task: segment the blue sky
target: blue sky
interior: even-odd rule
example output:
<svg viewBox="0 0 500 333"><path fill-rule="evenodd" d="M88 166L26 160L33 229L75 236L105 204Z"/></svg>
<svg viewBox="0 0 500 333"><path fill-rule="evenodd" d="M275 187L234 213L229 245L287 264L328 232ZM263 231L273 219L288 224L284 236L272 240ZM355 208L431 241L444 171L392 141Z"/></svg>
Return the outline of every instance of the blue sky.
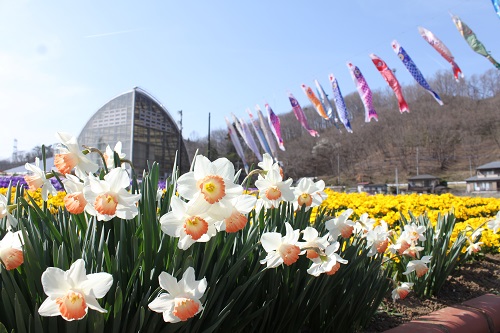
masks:
<svg viewBox="0 0 500 333"><path fill-rule="evenodd" d="M328 74L333 73L337 78L344 95L356 91L345 62L350 61L360 68L372 89L385 88L386 84L368 57L368 53L375 53L396 70L401 84L412 84L413 80L391 48L391 41L397 39L427 78L439 70L451 70L451 66L418 35L417 27L422 26L431 31L448 46L466 77L493 68L490 62L472 51L455 28L449 13L457 15L470 26L494 57L500 60L500 20L494 11L490 0L390 0L378 1L356 0L318 1L151 1L62 1L0 0L0 113L3 125L0 134L0 158L10 158L16 138L18 151L27 151L37 145L55 143L57 131L69 132L77 136L90 117L107 101L137 86L141 87L157 98L178 121L178 110L183 110L183 133L185 138L206 137L208 116L211 112L211 129L225 129L224 117L233 113L247 120L245 109L268 102L278 115L291 110L286 91L291 91L303 106L309 104L299 85L303 83L312 86L317 78L329 94Z"/></svg>

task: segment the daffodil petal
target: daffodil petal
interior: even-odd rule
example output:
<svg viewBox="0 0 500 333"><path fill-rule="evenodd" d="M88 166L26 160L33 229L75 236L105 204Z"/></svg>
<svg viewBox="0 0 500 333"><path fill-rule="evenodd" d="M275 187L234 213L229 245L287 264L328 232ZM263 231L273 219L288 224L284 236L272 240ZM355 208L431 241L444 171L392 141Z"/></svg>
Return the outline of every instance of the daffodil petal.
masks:
<svg viewBox="0 0 500 333"><path fill-rule="evenodd" d="M163 293L152 301L148 306L151 310L156 312L163 313L167 312L171 313L172 312L175 305L174 299L175 298L170 295Z"/></svg>
<svg viewBox="0 0 500 333"><path fill-rule="evenodd" d="M87 275L87 280L80 282L80 287L84 292L87 296L91 290L93 294L97 299L104 297L111 287L113 283L113 277L111 274L104 272L98 272L100 273L95 273Z"/></svg>
<svg viewBox="0 0 500 333"><path fill-rule="evenodd" d="M269 252L277 249L281 244L282 235L280 233L274 232L270 232L262 235L261 240L262 245L266 252Z"/></svg>
<svg viewBox="0 0 500 333"><path fill-rule="evenodd" d="M159 283L160 287L168 292L172 297L176 297L177 295L181 294L181 290L179 285L178 287L177 279L171 275L165 272L161 272L159 276Z"/></svg>
<svg viewBox="0 0 500 333"><path fill-rule="evenodd" d="M40 306L38 310L39 315L44 316L56 316L61 315L59 308L59 306L56 302L56 300L51 298L52 297L48 297Z"/></svg>
<svg viewBox="0 0 500 333"><path fill-rule="evenodd" d="M85 266L85 263L83 259L78 259L71 265L69 270L67 274L68 278L72 281L73 285L76 285L86 280L87 278Z"/></svg>
<svg viewBox="0 0 500 333"><path fill-rule="evenodd" d="M67 282L65 278L65 272L59 268L53 267L49 267L42 273L41 280L44 291L49 297L53 297L55 298L63 296L66 294L67 290L71 288L71 287Z"/></svg>
<svg viewBox="0 0 500 333"><path fill-rule="evenodd" d="M96 298L90 295L88 295L85 297L85 301L88 307L89 308L98 311L102 313L106 313L107 311L107 310L101 307Z"/></svg>

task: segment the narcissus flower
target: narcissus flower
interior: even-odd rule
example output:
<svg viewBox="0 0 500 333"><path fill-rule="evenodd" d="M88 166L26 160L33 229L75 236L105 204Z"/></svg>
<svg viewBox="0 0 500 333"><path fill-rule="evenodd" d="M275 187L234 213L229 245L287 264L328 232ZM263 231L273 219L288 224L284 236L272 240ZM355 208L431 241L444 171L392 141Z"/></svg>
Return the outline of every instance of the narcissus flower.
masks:
<svg viewBox="0 0 500 333"><path fill-rule="evenodd" d="M396 243L397 244L391 244L389 247L389 251L394 254L397 253L399 253L401 255L412 245L408 242L407 238L404 237L404 231L397 240Z"/></svg>
<svg viewBox="0 0 500 333"><path fill-rule="evenodd" d="M399 299L403 300L409 293L413 285L413 283L409 282L403 282L403 283L395 288L392 292L392 297L395 302L398 298Z"/></svg>
<svg viewBox="0 0 500 333"><path fill-rule="evenodd" d="M335 252L339 249L340 243L336 241L330 245L326 248L325 253L316 258L310 259L314 262L307 271L310 274L317 277L321 274L325 273L329 275L335 274L340 267L340 263L347 264L349 260L346 260L341 257Z"/></svg>
<svg viewBox="0 0 500 333"><path fill-rule="evenodd" d="M378 253L383 254L386 250L388 246L389 238L389 233L387 223L381 219L381 224L377 226L373 229L367 232L366 236L367 244L367 248L370 249L367 256L373 256Z"/></svg>
<svg viewBox="0 0 500 333"><path fill-rule="evenodd" d="M189 200L194 200L200 197L207 203L211 205L210 210L210 215L215 219L220 219L228 217L232 211L227 207L231 207L230 200L242 194L243 190L242 186L234 183L235 172L233 164L227 158L220 158L212 162L204 156L196 156L193 170L180 176L177 182L177 190L180 196Z"/></svg>
<svg viewBox="0 0 500 333"><path fill-rule="evenodd" d="M184 273L182 279L178 281L175 277L165 272L160 273L159 278L159 283L161 288L167 291L167 293L162 293L148 305L151 310L163 314L164 321L174 323L187 320L193 317L203 309L200 299L203 295L207 286L207 282L205 278L201 280L195 280L195 273L193 267L188 267Z"/></svg>
<svg viewBox="0 0 500 333"><path fill-rule="evenodd" d="M352 234L354 229L355 223L348 219L351 214L353 213L353 209L348 209L343 212L336 218L331 219L325 222L325 227L328 229L331 236L331 239L336 240L340 234L344 238L349 238Z"/></svg>
<svg viewBox="0 0 500 333"><path fill-rule="evenodd" d="M8 231L0 242L0 259L4 265L7 270L11 270L17 268L22 264L24 260L22 248L23 244L23 240L21 231L14 232Z"/></svg>
<svg viewBox="0 0 500 333"><path fill-rule="evenodd" d="M66 208L70 213L75 214L79 214L83 212L87 204L87 201L84 196L83 191L85 184L77 177L71 174L67 174L65 179L62 180L65 189L67 193L63 200Z"/></svg>
<svg viewBox="0 0 500 333"><path fill-rule="evenodd" d="M268 268L273 268L278 266L283 263L286 265L290 265L294 263L298 260L301 251L298 245L298 240L300 233L298 229L294 230L288 222L285 223L286 231L286 235L284 236L277 232L267 232L262 235L261 240L262 245L267 253L267 257L260 261L261 264L266 264Z"/></svg>
<svg viewBox="0 0 500 333"><path fill-rule="evenodd" d="M360 217L355 223L354 232L357 233L362 233L361 237L362 236L366 236L366 233L373 229L375 224L376 220L369 217L368 213L363 213Z"/></svg>
<svg viewBox="0 0 500 333"><path fill-rule="evenodd" d="M104 297L112 285L113 281L113 275L103 272L86 275L85 262L81 259L77 259L71 266L69 270L65 271L55 267L50 267L46 269L41 278L43 288L48 297L40 306L38 311L41 316L56 316L61 315L65 320L69 321L78 320L84 318L89 308L103 313L108 312L98 304L97 299Z"/></svg>
<svg viewBox="0 0 500 333"><path fill-rule="evenodd" d="M111 169L115 167L114 155L115 151L117 153L119 158L122 159L126 157L126 153L122 153L122 145L121 141L118 141L113 149L108 145L105 150L104 156L106 163L107 169Z"/></svg>
<svg viewBox="0 0 500 333"><path fill-rule="evenodd" d="M238 231L242 229L247 225L248 219L247 215L255 206L256 201L256 197L251 195L243 194L235 198L230 201L232 206L231 208L231 215L223 220L219 223L215 223L218 230L225 231L229 233L233 233Z"/></svg>
<svg viewBox="0 0 500 333"><path fill-rule="evenodd" d="M423 259L417 260L413 260L408 263L406 271L402 274L407 275L411 273L411 272L415 271L415 272L418 278L424 275L429 269L426 264L430 263L432 256L425 256L421 258Z"/></svg>
<svg viewBox="0 0 500 333"><path fill-rule="evenodd" d="M470 256L472 253L476 253L480 251L481 249L481 245L485 243L481 242L477 242L475 243L469 243L471 244L467 247L466 251Z"/></svg>
<svg viewBox="0 0 500 333"><path fill-rule="evenodd" d="M116 216L123 219L133 219L138 213L137 204L142 195L138 194L131 194L126 189L130 184L130 179L126 171L120 168L114 168L109 173L104 176L104 181L90 174L88 178L89 182L83 189L85 198L87 202L85 209L90 215L97 216L98 221L107 221Z"/></svg>
<svg viewBox="0 0 500 333"><path fill-rule="evenodd" d="M48 198L48 194L55 196L57 193L57 191L52 184L49 179L48 180L45 173L39 166L40 160L36 156L34 165L27 163L26 162L25 167L30 173L24 177L25 180L30 190L36 190L41 187L42 191L42 199L46 202Z"/></svg>
<svg viewBox="0 0 500 333"><path fill-rule="evenodd" d="M403 251L402 254L413 258L417 258L419 255L420 251L422 251L426 248L419 246L414 245L413 243Z"/></svg>
<svg viewBox="0 0 500 333"><path fill-rule="evenodd" d="M307 258L311 259L319 257L320 254L324 254L325 249L331 244L328 241L329 234L327 234L322 237L319 237L319 233L314 227L308 227L302 231L303 236L302 237L305 242L299 242L301 250L306 251L307 255L306 254Z"/></svg>
<svg viewBox="0 0 500 333"><path fill-rule="evenodd" d="M64 174L69 174L75 167L77 176L82 176L87 174L96 172L98 169L98 165L90 160L87 156L83 154L77 140L77 138L68 133L58 132L57 135L63 145L59 148L59 152L54 155L54 164L58 171Z"/></svg>
<svg viewBox="0 0 500 333"><path fill-rule="evenodd" d="M212 237L216 235L215 221L207 214L206 202L198 200L194 200L187 203L174 195L171 200L171 211L160 217L161 230L168 235L174 237L179 237L178 247L183 250L187 249L196 242L206 242Z"/></svg>
<svg viewBox="0 0 500 333"><path fill-rule="evenodd" d="M281 201L288 201L290 202L294 200L295 196L290 186L293 181L290 177L287 181L283 181L280 173L275 169L270 169L265 176L259 175L258 180L255 181L255 185L259 190L259 195L265 208L271 208L278 207Z"/></svg>
<svg viewBox="0 0 500 333"><path fill-rule="evenodd" d="M284 175L284 174L283 170L279 164L280 163L274 162L274 161L273 157L267 153L262 154L263 160L257 164L262 169L264 176L269 170L273 169L279 172L283 179Z"/></svg>
<svg viewBox="0 0 500 333"><path fill-rule="evenodd" d="M487 222L487 225L489 229L492 229L494 234L496 234L499 229L500 231L500 210L496 215L495 219L493 219Z"/></svg>
<svg viewBox="0 0 500 333"><path fill-rule="evenodd" d="M418 226L414 223L409 224L411 225L405 225L404 228L404 233L406 234L407 240L408 243L412 243L416 244L417 241L425 241L426 239L425 235L424 234L426 230L426 226Z"/></svg>
<svg viewBox="0 0 500 333"><path fill-rule="evenodd" d="M0 219L6 217L6 229L10 231L11 227L16 227L18 223L17 219L13 216L11 214L9 211L9 207L7 198L2 194L0 194Z"/></svg>
<svg viewBox="0 0 500 333"><path fill-rule="evenodd" d="M305 205L307 211L308 210L313 207L319 206L324 200L327 196L325 192L324 193L325 184L323 180L319 180L319 181L315 183L309 178L302 178L294 189L295 200L293 202L295 210L299 209Z"/></svg>
<svg viewBox="0 0 500 333"><path fill-rule="evenodd" d="M259 167L264 171L266 172L272 168L273 168L273 166L279 169L279 167L276 163L275 165L273 158L267 153L265 153L262 155L263 159L262 161L258 163L258 167Z"/></svg>

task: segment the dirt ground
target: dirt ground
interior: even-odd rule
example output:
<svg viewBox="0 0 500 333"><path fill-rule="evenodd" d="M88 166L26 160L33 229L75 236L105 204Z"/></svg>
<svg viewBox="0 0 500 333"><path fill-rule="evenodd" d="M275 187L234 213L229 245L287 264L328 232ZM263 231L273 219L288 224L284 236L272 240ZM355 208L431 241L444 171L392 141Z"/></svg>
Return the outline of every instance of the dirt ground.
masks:
<svg viewBox="0 0 500 333"><path fill-rule="evenodd" d="M420 299L411 293L403 300L393 302L389 294L380 307L379 312L372 319L367 327L361 332L365 333L382 332L406 322L445 307L460 303L470 299L478 297L487 293L500 294L500 253L494 254L487 254L483 260L466 263L452 273L437 296L424 299Z"/></svg>

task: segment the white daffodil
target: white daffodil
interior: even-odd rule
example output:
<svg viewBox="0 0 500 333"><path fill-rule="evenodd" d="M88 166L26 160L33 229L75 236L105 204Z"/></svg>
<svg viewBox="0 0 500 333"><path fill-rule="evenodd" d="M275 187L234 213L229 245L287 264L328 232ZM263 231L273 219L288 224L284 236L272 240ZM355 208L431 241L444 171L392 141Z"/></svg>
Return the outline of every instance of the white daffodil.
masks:
<svg viewBox="0 0 500 333"><path fill-rule="evenodd" d="M187 203L174 195L171 200L171 211L160 217L161 230L169 236L179 238L178 247L183 250L187 249L196 242L206 242L212 237L216 235L215 221L207 214L207 208L208 204L203 200L194 200Z"/></svg>
<svg viewBox="0 0 500 333"><path fill-rule="evenodd" d="M298 260L301 251L298 245L298 240L300 233L298 229L294 230L288 222L285 223L286 229L286 235L284 236L277 232L267 232L262 235L261 240L262 245L267 253L267 257L260 261L261 264L266 264L268 268L273 268L278 266L283 263L286 265L290 265L294 263Z"/></svg>
<svg viewBox="0 0 500 333"><path fill-rule="evenodd" d="M81 179L71 174L67 174L65 179L62 180L65 189L67 193L63 200L66 208L70 213L75 214L79 214L83 212L87 204L87 201L84 196L83 191L86 184L80 180ZM88 177L86 177L87 183L88 181Z"/></svg>
<svg viewBox="0 0 500 333"><path fill-rule="evenodd" d="M17 219L13 216L11 214L9 211L9 207L7 198L2 194L0 194L0 219L6 217L6 229L9 230L13 227L16 227L18 223Z"/></svg>
<svg viewBox="0 0 500 333"><path fill-rule="evenodd" d="M199 281L195 280L195 273L193 267L188 267L184 273L182 279L178 281L175 277L165 272L160 273L159 278L159 283L161 288L167 291L167 293L162 293L148 305L151 310L163 314L163 318L165 322L174 323L187 320L193 317L203 309L200 299L203 295L207 287L206 277Z"/></svg>
<svg viewBox="0 0 500 333"><path fill-rule="evenodd" d="M274 169L270 169L265 176L259 175L258 180L256 180L255 185L259 190L259 195L265 208L271 208L278 207L281 201L288 201L290 202L294 200L295 196L290 186L293 180L290 177L287 181L283 181L280 172Z"/></svg>
<svg viewBox="0 0 500 333"><path fill-rule="evenodd" d="M426 226L418 226L414 223L409 224L411 225L405 225L404 228L405 233L406 231L406 236L409 240L408 243L417 243L417 241L425 241L426 239L425 235L424 234L426 230Z"/></svg>
<svg viewBox="0 0 500 333"><path fill-rule="evenodd" d="M257 198L251 195L243 194L235 198L230 201L232 206L231 208L231 215L215 225L219 231L225 231L229 233L233 233L238 231L242 229L247 225L248 219L247 215L255 206Z"/></svg>
<svg viewBox="0 0 500 333"><path fill-rule="evenodd" d="M394 254L398 252L401 256L412 244L412 241L410 240L409 233L406 231L402 231L395 244L391 244L389 247L389 251Z"/></svg>
<svg viewBox="0 0 500 333"><path fill-rule="evenodd" d="M348 209L343 212L336 218L331 219L325 222L325 226L329 232L332 240L336 240L340 234L344 238L349 238L352 234L354 229L355 223L348 219L351 214L353 213L353 209Z"/></svg>
<svg viewBox="0 0 500 333"><path fill-rule="evenodd" d="M276 167L279 169L279 165L275 164L273 159L272 156L267 153L265 153L262 155L263 159L262 161L258 163L258 167L259 167L264 171L268 172L271 168Z"/></svg>
<svg viewBox="0 0 500 333"><path fill-rule="evenodd" d="M69 321L82 319L87 313L89 308L103 313L108 312L98 304L97 299L104 297L112 285L113 281L113 275L103 272L86 275L85 262L81 259L77 259L66 272L56 267L50 267L46 269L41 278L43 288L48 297L40 306L38 311L41 316L56 316L61 315L65 320Z"/></svg>
<svg viewBox="0 0 500 333"><path fill-rule="evenodd" d="M315 228L311 227L306 227L302 232L302 239L306 242L299 242L300 249L307 252L307 258L311 259L316 258L321 254L323 254L325 250L330 244L328 241L329 234L324 235L323 237L319 237L319 233Z"/></svg>
<svg viewBox="0 0 500 333"><path fill-rule="evenodd" d="M22 264L24 260L23 252L22 247L24 243L21 231L14 232L8 231L0 242L0 259L3 264L7 270L11 270L16 268Z"/></svg>
<svg viewBox="0 0 500 333"><path fill-rule="evenodd" d="M324 193L325 184L323 180L319 180L319 181L315 183L309 178L302 178L294 189L293 188L295 199L293 202L295 210L300 209L304 204L307 210L313 207L319 206L324 200L327 196L325 192Z"/></svg>
<svg viewBox="0 0 500 333"><path fill-rule="evenodd" d="M76 176L82 176L87 174L96 172L98 169L98 165L90 160L87 156L83 154L76 138L70 134L62 132L58 132L57 135L62 144L59 148L59 152L54 155L54 164L58 171L64 174L69 174L76 167Z"/></svg>
<svg viewBox="0 0 500 333"><path fill-rule="evenodd" d="M410 257L415 258L419 257L419 253L425 249L424 247L415 245L414 243L411 243L410 246L405 249L402 253L402 255L405 255Z"/></svg>
<svg viewBox="0 0 500 333"><path fill-rule="evenodd" d="M480 251L481 249L481 245L485 243L481 242L479 242L473 243L471 242L469 246L467 247L466 251L470 256L472 253L476 253Z"/></svg>
<svg viewBox="0 0 500 333"><path fill-rule="evenodd" d="M487 222L487 225L489 229L493 230L493 233L496 234L500 228L500 211L498 212L497 213L495 219L493 219Z"/></svg>
<svg viewBox="0 0 500 333"><path fill-rule="evenodd" d="M107 221L116 216L123 219L133 219L138 213L137 204L141 196L140 194L131 194L126 189L130 184L130 179L126 171L120 168L114 168L109 173L104 176L104 181L90 174L88 179L89 183L83 189L84 195L87 202L85 209L90 215L97 216L98 221Z"/></svg>
<svg viewBox="0 0 500 333"><path fill-rule="evenodd" d="M385 221L381 220L380 224L371 230L367 232L366 236L367 244L367 248L370 249L367 256L373 256L378 253L383 254L386 250L388 246L389 238L389 232L387 224Z"/></svg>
<svg viewBox="0 0 500 333"><path fill-rule="evenodd" d="M407 275L414 271L416 271L415 272L418 278L424 275L429 269L427 266L428 263L430 263L432 256L425 256L421 258L423 259L417 260L413 260L408 263L407 268L405 272L402 274Z"/></svg>
<svg viewBox="0 0 500 333"><path fill-rule="evenodd" d="M30 173L23 177L28 185L30 190L35 190L41 187L42 191L42 199L47 202L48 197L48 193L54 196L57 195L57 191L52 184L47 178L45 173L39 166L40 160L36 156L34 165L27 163L26 162L25 167Z"/></svg>
<svg viewBox="0 0 500 333"><path fill-rule="evenodd" d="M395 302L398 298L399 299L403 300L409 293L413 285L413 283L409 282L403 282L402 284L397 286L392 292L392 297Z"/></svg>
<svg viewBox="0 0 500 333"><path fill-rule="evenodd" d="M369 217L368 213L363 213L360 217L355 223L354 232L356 233L360 233L363 235L361 236L366 236L366 233L373 229L376 222L376 220Z"/></svg>
<svg viewBox="0 0 500 333"><path fill-rule="evenodd" d="M336 273L340 267L340 263L347 264L349 260L345 260L336 253L340 246L339 242L336 241L330 245L326 248L325 253L316 258L311 259L313 262L307 271L310 274L316 277L325 272L328 275L332 275Z"/></svg>
<svg viewBox="0 0 500 333"><path fill-rule="evenodd" d="M105 157L106 165L108 169L111 169L115 167L114 155L115 151L117 153L119 158L122 159L126 157L126 153L122 153L122 142L118 141L113 150L108 144L105 150L104 157Z"/></svg>
<svg viewBox="0 0 500 333"><path fill-rule="evenodd" d="M472 232L469 239L471 242L475 242L479 241L482 236L482 231L485 229L483 228L479 228Z"/></svg>
<svg viewBox="0 0 500 333"><path fill-rule="evenodd" d="M242 186L234 183L234 179L235 173L234 166L227 158L220 158L212 162L204 156L198 155L195 160L193 171L184 174L177 180L177 190L180 196L189 200L194 200L200 197L206 202L211 205L210 210L210 215L215 219L222 219L228 217L231 213L230 206L231 208L230 200L242 194L243 190Z"/></svg>

